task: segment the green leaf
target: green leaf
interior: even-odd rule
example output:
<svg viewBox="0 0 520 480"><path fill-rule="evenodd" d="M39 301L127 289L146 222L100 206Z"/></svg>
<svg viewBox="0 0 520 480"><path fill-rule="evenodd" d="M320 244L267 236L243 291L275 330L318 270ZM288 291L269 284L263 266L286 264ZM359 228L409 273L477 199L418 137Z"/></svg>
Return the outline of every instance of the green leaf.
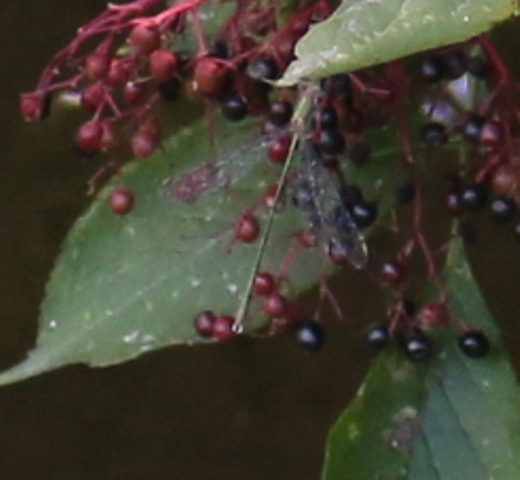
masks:
<svg viewBox="0 0 520 480"><path fill-rule="evenodd" d="M193 328L192 319L198 312L208 309L221 314L234 314L243 298L256 253L256 244L233 243L233 223L244 213L253 209L263 225L269 210L261 202L267 186L276 182L280 169L265 161L265 141L255 136L256 126L239 126L219 119L215 126L213 146L202 122L177 134L152 158L133 162L126 167L101 192L91 207L75 224L67 239L47 287L46 298L42 306L37 346L25 361L0 375L0 384L7 384L71 363L85 363L92 366L103 366L128 360L148 351L175 344L187 344L200 341ZM302 213L287 200L286 206L277 213L261 268L270 272L287 274L287 287L293 295L317 283L326 266L326 258L321 249L300 249L294 233L309 226ZM370 191L375 189L381 176L388 172L389 158L394 156L399 145L391 128L377 134L380 142L371 164L364 169L352 169L349 176ZM136 197L136 207L127 215L119 218L109 210L107 198L117 186L131 187ZM245 330L254 330L267 322L256 299L250 307ZM400 177L392 173L392 181Z"/></svg>
<svg viewBox="0 0 520 480"><path fill-rule="evenodd" d="M435 359L424 366L412 364L395 348L379 358L354 403L344 412L330 433L322 479L377 480L412 479L417 480L488 479L512 480L520 478L520 397L515 376L506 353L499 344L498 331L475 282L459 241L453 241L445 270L445 279L450 299L451 317L456 322L464 322L484 331L493 343L492 353L485 359L469 359L460 352L456 343L456 333L446 329L435 335L437 350Z"/></svg>
<svg viewBox="0 0 520 480"><path fill-rule="evenodd" d="M347 0L325 21L315 26L297 43L295 51L297 59L290 64L279 84L284 86L293 85L305 79L316 79L343 72L348 72L398 59L419 52L450 44L461 42L491 29L496 24L517 13L519 3L515 0Z"/></svg>

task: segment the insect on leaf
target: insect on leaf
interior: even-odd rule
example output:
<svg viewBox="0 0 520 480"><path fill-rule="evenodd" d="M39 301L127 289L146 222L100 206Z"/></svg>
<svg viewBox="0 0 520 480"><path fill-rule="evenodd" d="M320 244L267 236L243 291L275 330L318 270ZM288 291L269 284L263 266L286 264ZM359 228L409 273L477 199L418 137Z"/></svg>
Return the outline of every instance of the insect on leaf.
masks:
<svg viewBox="0 0 520 480"><path fill-rule="evenodd" d="M461 42L491 29L498 23L517 13L518 9L518 0L345 0L328 20L314 26L297 44L295 49L296 59L289 66L279 83L281 85L293 85L304 79L316 79L343 72L348 72L398 59L419 52L450 44Z"/></svg>

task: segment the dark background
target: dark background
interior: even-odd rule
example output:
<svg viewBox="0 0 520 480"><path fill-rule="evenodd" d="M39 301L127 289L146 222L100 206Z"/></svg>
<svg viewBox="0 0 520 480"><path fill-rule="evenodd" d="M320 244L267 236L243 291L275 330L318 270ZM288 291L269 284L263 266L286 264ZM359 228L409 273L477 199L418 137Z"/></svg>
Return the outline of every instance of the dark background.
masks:
<svg viewBox="0 0 520 480"><path fill-rule="evenodd" d="M329 322L327 348L317 356L302 353L289 337L258 341L239 340L230 344L195 348L172 348L143 356L137 361L101 370L73 366L0 390L0 473L9 479L82 480L138 479L229 480L316 480L319 476L327 431L354 393L369 365L369 358L359 340L359 331L339 322ZM71 147L77 116L60 110L44 123L26 125L18 115L18 92L32 89L41 70L53 53L73 37L75 29L104 8L104 0L4 2L0 9L0 86L1 164L0 185L0 368L6 368L22 358L35 342L38 310L46 280L66 231L87 204L86 179L101 164L98 160L77 158ZM481 243L472 252L482 285L487 290L493 311L504 325L506 343L514 350L520 333L518 279L520 245L513 242L509 231L484 228ZM369 284L359 286L347 307L365 322L382 320L383 306ZM504 37L512 38L513 24L502 31Z"/></svg>

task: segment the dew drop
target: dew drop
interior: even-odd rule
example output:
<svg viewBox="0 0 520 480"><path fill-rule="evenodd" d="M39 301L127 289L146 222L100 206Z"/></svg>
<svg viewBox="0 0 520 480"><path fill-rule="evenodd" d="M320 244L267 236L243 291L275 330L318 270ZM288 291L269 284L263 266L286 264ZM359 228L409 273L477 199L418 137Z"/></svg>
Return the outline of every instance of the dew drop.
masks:
<svg viewBox="0 0 520 480"><path fill-rule="evenodd" d="M56 320L50 320L49 322L49 326L52 330L53 329L57 328L57 324Z"/></svg>
<svg viewBox="0 0 520 480"><path fill-rule="evenodd" d="M190 282L191 286L195 288L197 288L201 285L202 281L200 279L192 278L191 277Z"/></svg>
<svg viewBox="0 0 520 480"><path fill-rule="evenodd" d="M130 344L135 343L136 339L137 340L139 333L138 329L134 331L125 335L123 338L124 343Z"/></svg>
<svg viewBox="0 0 520 480"><path fill-rule="evenodd" d="M227 287L230 292L230 293L235 294L238 290L238 286L235 284L229 284L228 287Z"/></svg>

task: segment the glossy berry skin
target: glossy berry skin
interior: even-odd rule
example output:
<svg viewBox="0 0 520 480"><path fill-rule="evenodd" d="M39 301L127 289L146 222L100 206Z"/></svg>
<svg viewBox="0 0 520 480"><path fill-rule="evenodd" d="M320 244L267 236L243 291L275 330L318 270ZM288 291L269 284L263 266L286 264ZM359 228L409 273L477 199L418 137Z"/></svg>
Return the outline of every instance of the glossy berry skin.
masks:
<svg viewBox="0 0 520 480"><path fill-rule="evenodd" d="M92 155L100 150L103 136L103 126L101 122L96 120L92 120L84 123L78 129L76 136L75 143L80 152L86 155Z"/></svg>
<svg viewBox="0 0 520 480"><path fill-rule="evenodd" d="M457 51L453 51L447 52L441 56L441 60L443 64L444 68L443 76L447 80L454 80L458 78L466 72L467 68L467 58L465 54L461 51Z"/></svg>
<svg viewBox="0 0 520 480"><path fill-rule="evenodd" d="M490 348L490 342L486 335L480 331L470 331L462 333L459 337L458 342L460 350L467 356L475 359L482 358L488 355Z"/></svg>
<svg viewBox="0 0 520 480"><path fill-rule="evenodd" d="M279 73L278 67L274 61L270 59L266 58L259 58L261 59L256 59L250 62L247 68L247 72L250 77L256 80L274 80L278 77Z"/></svg>
<svg viewBox="0 0 520 480"><path fill-rule="evenodd" d="M465 211L476 211L482 208L486 204L488 197L487 189L483 185L479 184L468 184L461 189L461 205Z"/></svg>
<svg viewBox="0 0 520 480"><path fill-rule="evenodd" d="M159 30L152 24L139 23L133 28L129 35L129 42L133 47L137 54L144 55L148 54L160 47L161 38Z"/></svg>
<svg viewBox="0 0 520 480"><path fill-rule="evenodd" d="M273 101L270 105L268 120L272 123L278 127L283 127L287 125L290 121L292 117L293 113L293 107L291 103L287 101L283 100Z"/></svg>
<svg viewBox="0 0 520 480"><path fill-rule="evenodd" d="M366 228L373 224L377 217L378 212L376 204L365 200L361 200L353 205L351 208L351 213L354 221L359 228L362 229Z"/></svg>
<svg viewBox="0 0 520 480"><path fill-rule="evenodd" d="M421 133L422 139L424 144L428 146L437 147L444 145L448 139L446 128L442 124L435 122L431 122L423 126Z"/></svg>
<svg viewBox="0 0 520 480"><path fill-rule="evenodd" d="M416 329L406 335L403 340L403 344L405 353L411 362L418 363L424 362L433 356L433 344L431 340L422 330Z"/></svg>
<svg viewBox="0 0 520 480"><path fill-rule="evenodd" d="M318 134L316 144L321 154L328 156L336 156L344 153L346 146L345 140L342 134L338 130L334 129L321 129Z"/></svg>
<svg viewBox="0 0 520 480"><path fill-rule="evenodd" d="M516 204L514 200L508 197L504 196L498 196L493 199L491 206L491 213L493 218L498 221L505 222L511 221L514 216L516 212Z"/></svg>
<svg viewBox="0 0 520 480"><path fill-rule="evenodd" d="M438 56L430 56L423 61L420 67L420 77L424 80L428 82L434 83L439 81L443 79L444 73L444 65L442 59Z"/></svg>
<svg viewBox="0 0 520 480"><path fill-rule="evenodd" d="M210 311L203 311L196 315L193 321L196 332L203 338L210 338L213 336L214 326L216 319L216 317L214 313Z"/></svg>
<svg viewBox="0 0 520 480"><path fill-rule="evenodd" d="M217 316L213 325L213 329L212 334L213 334L213 338L219 341L225 341L230 339L236 335L234 328L235 319L233 316L221 315L222 316Z"/></svg>
<svg viewBox="0 0 520 480"><path fill-rule="evenodd" d="M264 304L264 309L265 313L271 317L281 317L285 316L288 312L289 308L289 303L287 299L283 296L277 293L273 293L268 296Z"/></svg>
<svg viewBox="0 0 520 480"><path fill-rule="evenodd" d="M179 63L178 57L171 51L163 49L153 51L149 57L149 63L150 75L156 80L160 82L168 79L176 73Z"/></svg>
<svg viewBox="0 0 520 480"><path fill-rule="evenodd" d="M25 121L29 121L29 122L42 120L50 114L50 109L52 101L51 93L42 94L44 93L34 93L32 94L26 94L21 96L20 103L20 111Z"/></svg>
<svg viewBox="0 0 520 480"><path fill-rule="evenodd" d="M298 344L305 350L309 352L318 352L322 348L324 341L324 334L323 329L319 323L313 320L310 320L305 322L300 326L296 332L296 339Z"/></svg>
<svg viewBox="0 0 520 480"><path fill-rule="evenodd" d="M338 125L339 119L338 114L335 108L331 106L326 106L321 108L320 108L315 112L314 117L315 123L318 128L323 129L336 129Z"/></svg>
<svg viewBox="0 0 520 480"><path fill-rule="evenodd" d="M260 229L259 223L257 218L251 214L245 214L239 219L235 225L235 235L237 239L245 243L253 243L258 237Z"/></svg>
<svg viewBox="0 0 520 480"><path fill-rule="evenodd" d="M194 89L204 95L215 95L223 92L228 87L230 79L230 71L228 67L220 61L212 57L204 57L197 61L194 73Z"/></svg>
<svg viewBox="0 0 520 480"><path fill-rule="evenodd" d="M223 116L229 120L234 121L238 121L242 120L247 116L248 112L248 106L246 100L241 96L235 95L227 98L221 105L221 109Z"/></svg>
<svg viewBox="0 0 520 480"><path fill-rule="evenodd" d="M123 216L129 213L133 209L135 201L135 197L133 191L127 188L118 188L110 195L109 200L109 204L112 211L115 215Z"/></svg>
<svg viewBox="0 0 520 480"><path fill-rule="evenodd" d="M397 285L403 280L404 274L402 267L396 262L388 262L383 265L381 271L382 280L391 285Z"/></svg>
<svg viewBox="0 0 520 480"><path fill-rule="evenodd" d="M449 191L446 197L446 208L449 214L455 217L459 216L463 213L463 209L461 200L461 196L459 191Z"/></svg>
<svg viewBox="0 0 520 480"><path fill-rule="evenodd" d="M496 147L500 145L503 141L504 136L503 131L501 124L496 121L490 121L483 124L480 134L479 140L481 145L487 147Z"/></svg>
<svg viewBox="0 0 520 480"><path fill-rule="evenodd" d="M375 351L379 351L383 349L389 343L390 339L390 334L387 325L379 324L380 325L375 325L368 329L365 335L365 341L370 348Z"/></svg>
<svg viewBox="0 0 520 480"><path fill-rule="evenodd" d="M269 296L275 292L276 288L276 282L274 276L267 272L258 272L254 280L253 290L256 295L265 296Z"/></svg>
<svg viewBox="0 0 520 480"><path fill-rule="evenodd" d="M110 66L110 60L107 54L96 51L95 52L87 56L85 63L85 72L88 77L92 80L99 80L105 78L109 70Z"/></svg>
<svg viewBox="0 0 520 480"><path fill-rule="evenodd" d="M88 113L95 113L102 103L106 97L106 92L104 86L100 83L95 83L95 84L85 87L81 95L81 106L84 111Z"/></svg>
<svg viewBox="0 0 520 480"><path fill-rule="evenodd" d="M477 144L480 142L480 138L483 126L485 122L484 118L480 116L473 116L465 123L463 131L463 135L466 140L471 143Z"/></svg>
<svg viewBox="0 0 520 480"><path fill-rule="evenodd" d="M292 139L290 135L282 135L270 141L268 145L268 157L271 162L275 164L284 164L286 161L289 154Z"/></svg>

